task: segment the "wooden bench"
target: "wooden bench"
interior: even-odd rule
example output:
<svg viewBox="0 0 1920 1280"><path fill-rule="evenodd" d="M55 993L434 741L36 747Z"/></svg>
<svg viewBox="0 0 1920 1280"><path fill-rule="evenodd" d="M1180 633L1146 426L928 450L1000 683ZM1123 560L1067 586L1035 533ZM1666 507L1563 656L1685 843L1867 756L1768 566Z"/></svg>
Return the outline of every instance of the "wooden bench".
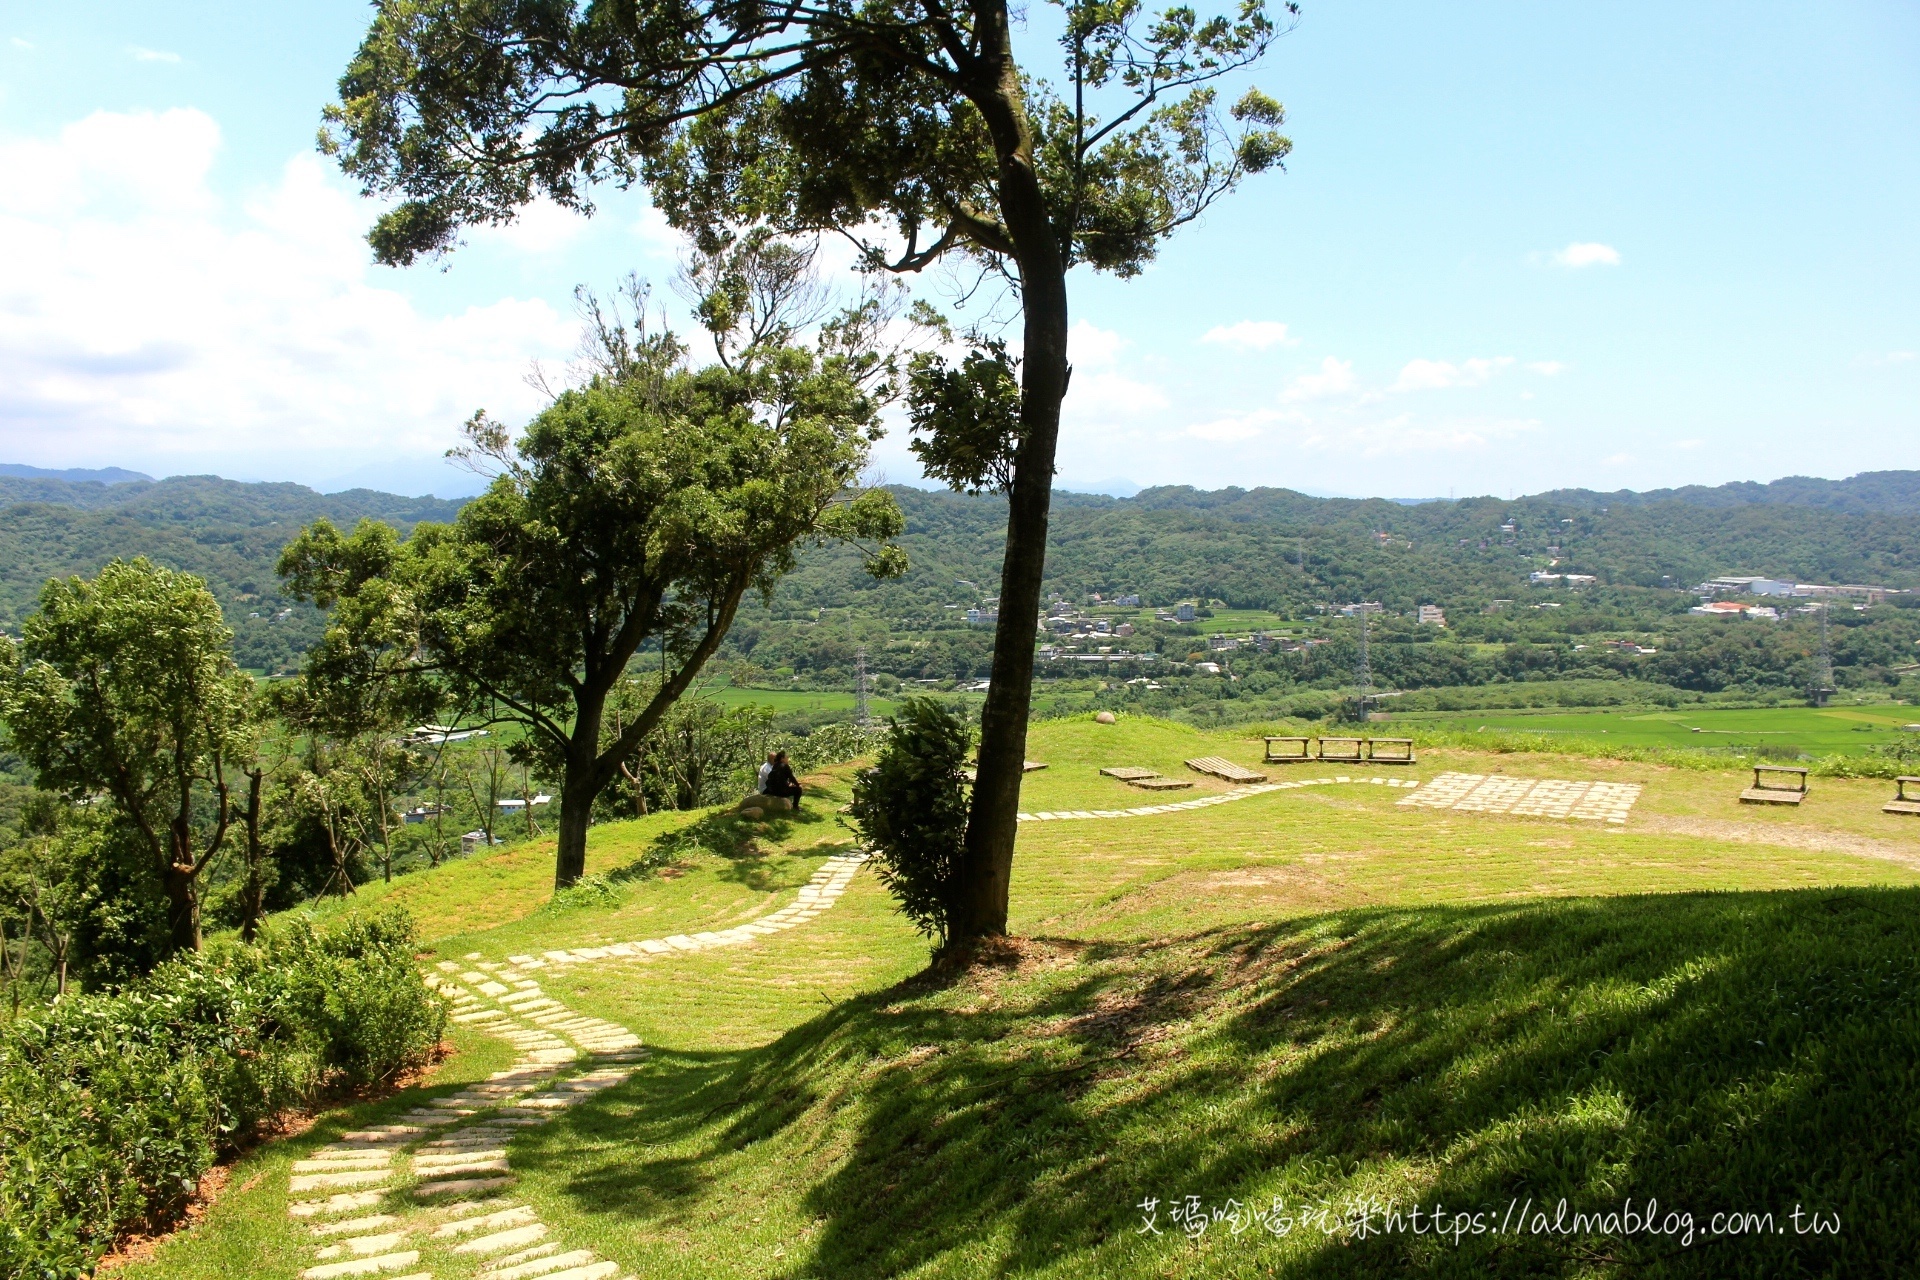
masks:
<svg viewBox="0 0 1920 1280"><path fill-rule="evenodd" d="M1906 795L1905 788L1907 784L1920 784L1920 776L1903 775L1896 778L1896 797L1883 806L1883 812L1893 814L1920 816L1920 799L1911 798Z"/></svg>
<svg viewBox="0 0 1920 1280"><path fill-rule="evenodd" d="M1310 739L1306 737L1265 737L1264 763L1286 763L1309 762L1312 758L1309 752ZM1285 749L1276 751L1275 743L1288 744Z"/></svg>
<svg viewBox="0 0 1920 1280"><path fill-rule="evenodd" d="M1099 769L1100 774L1128 782L1133 782L1156 778L1160 776L1156 771L1135 767L1111 767Z"/></svg>
<svg viewBox="0 0 1920 1280"><path fill-rule="evenodd" d="M1408 738L1370 738L1365 740L1368 761L1374 763L1413 765L1416 761L1413 739ZM1383 755L1380 748L1384 745L1388 747L1387 753Z"/></svg>
<svg viewBox="0 0 1920 1280"><path fill-rule="evenodd" d="M1799 805L1806 798L1808 770L1800 767L1760 765L1754 767L1754 785L1742 792L1739 798L1741 803ZM1782 785L1763 781L1763 774L1791 775L1794 780L1794 784Z"/></svg>
<svg viewBox="0 0 1920 1280"><path fill-rule="evenodd" d="M1267 781L1267 775L1249 770L1221 757L1210 756L1185 760L1186 766L1199 772L1215 776L1234 783L1262 783Z"/></svg>
<svg viewBox="0 0 1920 1280"><path fill-rule="evenodd" d="M1359 763L1364 761L1363 746L1365 739L1354 737L1323 737L1318 740L1318 760Z"/></svg>

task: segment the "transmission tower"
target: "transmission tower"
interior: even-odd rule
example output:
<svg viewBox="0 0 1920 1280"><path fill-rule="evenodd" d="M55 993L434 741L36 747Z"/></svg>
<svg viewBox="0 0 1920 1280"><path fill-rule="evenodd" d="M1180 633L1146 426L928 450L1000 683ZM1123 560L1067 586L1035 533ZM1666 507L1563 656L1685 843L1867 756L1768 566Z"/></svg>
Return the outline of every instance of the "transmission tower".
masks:
<svg viewBox="0 0 1920 1280"><path fill-rule="evenodd" d="M855 705L854 712L855 722L862 727L868 726L871 721L869 702L869 679L867 667L867 652L864 647L856 648L855 661Z"/></svg>
<svg viewBox="0 0 1920 1280"><path fill-rule="evenodd" d="M1820 606L1819 617L1819 650L1815 674L1814 687L1810 692L1810 700L1817 706L1824 706L1831 695L1835 692L1829 636L1828 618L1829 604L1823 601Z"/></svg>
<svg viewBox="0 0 1920 1280"><path fill-rule="evenodd" d="M1356 710L1363 719L1369 715L1374 700L1374 696L1370 665L1369 640L1369 612L1362 603L1359 608L1360 632L1356 673L1357 685Z"/></svg>

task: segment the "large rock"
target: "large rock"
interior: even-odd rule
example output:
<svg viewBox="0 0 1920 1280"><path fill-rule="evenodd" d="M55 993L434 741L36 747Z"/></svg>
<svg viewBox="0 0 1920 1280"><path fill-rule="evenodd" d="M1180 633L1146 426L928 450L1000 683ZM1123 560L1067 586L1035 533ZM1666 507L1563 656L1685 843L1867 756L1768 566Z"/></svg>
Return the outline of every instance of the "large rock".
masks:
<svg viewBox="0 0 1920 1280"><path fill-rule="evenodd" d="M1107 725L1115 724L1117 719L1114 713L1110 711L1099 711L1094 718L1096 723Z"/></svg>
<svg viewBox="0 0 1920 1280"><path fill-rule="evenodd" d="M736 808L744 814L751 809L756 809L762 812L784 812L792 809L791 801L787 798L754 793L747 796L740 801Z"/></svg>

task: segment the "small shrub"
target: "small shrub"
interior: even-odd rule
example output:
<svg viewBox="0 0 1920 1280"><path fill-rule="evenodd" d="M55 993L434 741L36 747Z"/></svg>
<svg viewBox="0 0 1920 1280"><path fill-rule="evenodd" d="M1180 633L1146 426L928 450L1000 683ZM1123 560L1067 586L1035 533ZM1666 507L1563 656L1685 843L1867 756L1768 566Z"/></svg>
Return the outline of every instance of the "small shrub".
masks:
<svg viewBox="0 0 1920 1280"><path fill-rule="evenodd" d="M446 1004L424 988L413 955L413 927L405 911L397 908L367 916L352 916L322 933L303 923L269 940L268 957L283 973L286 1024L325 1082L357 1088L388 1083L403 1071L427 1060L445 1031Z"/></svg>
<svg viewBox="0 0 1920 1280"><path fill-rule="evenodd" d="M589 907L602 907L618 903L622 896L618 887L606 876L591 874L583 877L573 885L556 890L545 905L546 910L555 912Z"/></svg>
<svg viewBox="0 0 1920 1280"><path fill-rule="evenodd" d="M324 932L296 925L256 946L230 946L168 962L120 993L76 996L0 1027L0 1275L56 1280L84 1276L119 1235L133 1228L162 1229L178 1217L206 1170L273 1113L310 1102L326 1087L384 1082L428 1057L446 1027L446 1006L426 990L412 957L412 928L404 912L395 910L369 918L351 918Z"/></svg>
<svg viewBox="0 0 1920 1280"><path fill-rule="evenodd" d="M899 902L900 909L922 933L946 943L968 809L963 770L971 742L969 721L930 698L910 698L891 717L874 766L856 776L850 812L871 851L881 881Z"/></svg>

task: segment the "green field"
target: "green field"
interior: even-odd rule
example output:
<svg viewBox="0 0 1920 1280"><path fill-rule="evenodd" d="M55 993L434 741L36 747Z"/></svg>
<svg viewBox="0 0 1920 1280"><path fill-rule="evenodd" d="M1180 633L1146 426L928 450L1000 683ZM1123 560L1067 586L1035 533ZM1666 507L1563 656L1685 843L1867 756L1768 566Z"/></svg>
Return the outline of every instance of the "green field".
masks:
<svg viewBox="0 0 1920 1280"><path fill-rule="evenodd" d="M1518 712L1496 711L1385 713L1385 723L1405 725L1443 725L1447 728L1601 738L1613 744L1719 750L1780 755L1856 754L1905 740L1920 747L1920 732L1902 730L1902 726L1920 723L1920 711L1910 707L1869 705L1821 708L1801 707L1735 709Z"/></svg>
<svg viewBox="0 0 1920 1280"><path fill-rule="evenodd" d="M861 872L836 907L801 927L729 949L579 965L546 983L570 1008L633 1029L653 1050L631 1080L510 1141L514 1184L496 1206L531 1205L558 1250L591 1249L634 1277L1059 1277L1727 1276L1899 1274L1920 1247L1920 1182L1909 1175L1920 1126L1920 821L1881 814L1884 782L1826 778L1791 812L1740 806L1741 773L1562 755L1496 755L1443 748L1391 776L1429 779L1442 770L1640 783L1645 790L1623 826L1407 807L1405 790L1356 781L1262 794L1210 808L1125 818L1022 824L1013 885L1013 946L962 977L922 973L928 953L871 874ZM363 891L363 902L403 901L421 923L424 959L485 958L738 925L791 902L807 874L854 839L840 814L849 768L810 778L815 795L801 815L754 823L729 813L671 814L594 828L589 867L608 887L548 906L551 843L534 841ZM326 1139L500 1066L497 1041L462 1031L456 1055L404 1099L338 1108L309 1133L250 1153L204 1220L120 1273L131 1280L191 1280L224 1273L293 1280L315 1261L316 1237L285 1214L288 1162ZM1528 1197L1590 1209L1651 1198L1699 1217L1700 1237L1413 1236L1246 1227L1280 1197L1291 1210L1410 1202L1476 1211ZM1257 763L1259 739L1131 718L1109 727L1080 720L1035 725L1023 809L1119 809L1149 799L1097 771L1121 763L1191 778L1182 761L1206 753ZM437 1241L438 1215L394 1193L383 1206L437 1280L480 1276L482 1260ZM1786 1215L1798 1204L1843 1217L1839 1236L1708 1237L1709 1215L1731 1209ZM1190 1195L1227 1213L1190 1238L1168 1213ZM1158 1201L1158 1235L1142 1230L1144 1200ZM1199 777L1189 797L1225 790Z"/></svg>
<svg viewBox="0 0 1920 1280"><path fill-rule="evenodd" d="M715 685L705 690L705 695L729 706L756 705L765 707L780 715L799 713L851 715L856 700L852 692L775 689ZM870 694L869 704L873 715L883 716L891 713L895 705L892 700Z"/></svg>

